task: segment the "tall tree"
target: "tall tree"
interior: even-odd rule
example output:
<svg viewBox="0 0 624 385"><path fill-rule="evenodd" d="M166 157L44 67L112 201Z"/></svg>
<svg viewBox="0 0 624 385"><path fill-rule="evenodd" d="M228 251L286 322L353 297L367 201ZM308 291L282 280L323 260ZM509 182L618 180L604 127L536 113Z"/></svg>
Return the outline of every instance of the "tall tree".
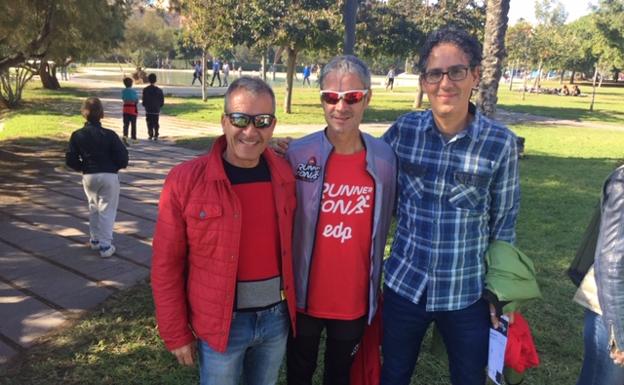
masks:
<svg viewBox="0 0 624 385"><path fill-rule="evenodd" d="M416 29L420 31L424 37L434 30L446 25L453 25L463 29L482 40L485 22L485 6L484 2L475 0L441 0L437 1L421 0L388 0L388 5L402 14L406 16L408 20L416 25ZM414 108L421 108L424 93L421 87L415 97ZM420 43L415 41L410 45L415 47L414 52L419 49ZM406 68L407 68L409 60L406 60Z"/></svg>
<svg viewBox="0 0 624 385"><path fill-rule="evenodd" d="M134 0L96 0L88 2L80 0L13 0L4 4L0 16L0 76L9 81L3 82L2 95L20 96L22 92L14 87L23 87L25 82L16 80L24 79L22 70L9 71L11 67L27 68L31 71L39 74L44 87L54 89L60 87L54 73L57 64L65 64L69 61L85 58L95 53L101 54L107 52L118 43L122 36L123 24L130 6ZM7 105L7 101L0 95L0 103ZM20 100L14 100L9 104L16 105Z"/></svg>
<svg viewBox="0 0 624 385"><path fill-rule="evenodd" d="M534 30L534 36L532 40L534 56L533 64L537 64L538 72L535 81L534 87L538 87L541 79L542 71L545 67L556 66L559 53L563 50L561 37L563 33L564 24L567 17L567 13L562 3L558 0L535 0L535 15L538 23Z"/></svg>
<svg viewBox="0 0 624 385"><path fill-rule="evenodd" d="M531 24L524 19L520 19L516 24L508 28L505 38L505 44L507 55L507 63L515 65L515 70L524 68L525 72L525 76L533 55L531 50L532 48L533 28ZM510 87L512 86L515 73L515 71L511 71Z"/></svg>
<svg viewBox="0 0 624 385"><path fill-rule="evenodd" d="M507 28L510 0L488 0L486 7L486 21L483 50L483 59L481 65L481 80L479 85L478 104L485 115L490 116L494 114L496 109L498 85L502 72L502 63L505 57L505 36Z"/></svg>
<svg viewBox="0 0 624 385"><path fill-rule="evenodd" d="M175 32L174 28L170 27L162 14L153 9L148 9L142 10L135 10L134 14L126 23L123 43L120 45L119 50L123 57L134 65L138 71L147 65L155 65L157 57L166 57L175 46L176 40Z"/></svg>
<svg viewBox="0 0 624 385"><path fill-rule="evenodd" d="M617 82L619 72L624 68L624 0L600 0L596 8L595 21L596 28L600 33L604 42L609 48L608 53L609 59L613 64L612 71Z"/></svg>
<svg viewBox="0 0 624 385"><path fill-rule="evenodd" d="M286 8L286 12L277 27L275 41L277 45L285 47L287 55L287 68L286 91L284 103L284 113L291 113L293 82L297 56L300 51L305 50L330 49L337 46L341 36L342 28L340 17L340 2L328 0L290 0Z"/></svg>
<svg viewBox="0 0 624 385"><path fill-rule="evenodd" d="M50 24L50 38L45 51L40 57L36 69L44 88L53 89L59 89L60 85L56 77L56 68L77 60L85 60L90 57L109 52L122 40L124 23L133 2L118 0L111 2L104 0L86 2L79 0L49 0L55 7Z"/></svg>

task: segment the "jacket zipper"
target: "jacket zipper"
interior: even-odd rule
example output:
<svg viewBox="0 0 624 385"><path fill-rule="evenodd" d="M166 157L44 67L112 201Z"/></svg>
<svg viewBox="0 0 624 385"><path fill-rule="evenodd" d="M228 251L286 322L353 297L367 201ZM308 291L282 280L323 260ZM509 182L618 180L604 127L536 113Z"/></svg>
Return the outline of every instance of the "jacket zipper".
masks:
<svg viewBox="0 0 624 385"><path fill-rule="evenodd" d="M325 172L327 167L327 163L330 156L333 151L333 145L331 150L324 160L324 165L322 170L321 181L321 190L319 196L318 207L314 229L311 252L310 253L310 260L308 268L308 275L306 281L306 295L304 307L304 312L307 312L308 307L309 293L309 285L315 246L317 233L317 229L321 211L322 200L324 185Z"/></svg>

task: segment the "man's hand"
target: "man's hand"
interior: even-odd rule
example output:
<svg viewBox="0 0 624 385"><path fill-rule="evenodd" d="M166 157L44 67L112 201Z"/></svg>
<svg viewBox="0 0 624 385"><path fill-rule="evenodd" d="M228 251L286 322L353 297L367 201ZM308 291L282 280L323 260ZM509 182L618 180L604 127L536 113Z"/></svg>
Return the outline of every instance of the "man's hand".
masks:
<svg viewBox="0 0 624 385"><path fill-rule="evenodd" d="M284 138L276 138L271 142L271 146L275 153L281 157L285 157L286 152L288 149L290 142L294 139L291 137L288 137Z"/></svg>
<svg viewBox="0 0 624 385"><path fill-rule="evenodd" d="M498 329L500 325L499 317L497 317L496 309L494 305L493 304L489 304L490 316L491 322L494 329ZM510 326L514 321L514 314L513 312L504 314L508 317Z"/></svg>
<svg viewBox="0 0 624 385"><path fill-rule="evenodd" d="M170 353L174 354L178 361L182 365L189 366L193 366L196 354L196 344L197 343L193 342L189 344L173 350Z"/></svg>
<svg viewBox="0 0 624 385"><path fill-rule="evenodd" d="M610 356L613 360L614 364L619 366L622 367L624 366L624 351L621 351L617 349L613 348L610 354Z"/></svg>

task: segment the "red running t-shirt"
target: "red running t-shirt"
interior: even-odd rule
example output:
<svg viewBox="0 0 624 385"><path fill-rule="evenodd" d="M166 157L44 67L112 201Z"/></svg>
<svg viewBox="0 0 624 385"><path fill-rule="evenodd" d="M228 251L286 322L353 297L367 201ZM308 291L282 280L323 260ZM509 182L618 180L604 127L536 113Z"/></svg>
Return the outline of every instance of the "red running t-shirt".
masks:
<svg viewBox="0 0 624 385"><path fill-rule="evenodd" d="M346 320L358 319L367 313L373 209L374 209L374 181L366 170L366 150L351 155L331 154L326 165L323 193L311 265L308 290L307 314L315 317Z"/></svg>

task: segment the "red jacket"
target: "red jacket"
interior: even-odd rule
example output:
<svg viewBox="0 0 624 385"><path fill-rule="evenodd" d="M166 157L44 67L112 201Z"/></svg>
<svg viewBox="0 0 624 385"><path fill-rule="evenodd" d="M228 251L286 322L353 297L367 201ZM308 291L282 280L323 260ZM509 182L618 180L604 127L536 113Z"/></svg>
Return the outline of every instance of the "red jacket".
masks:
<svg viewBox="0 0 624 385"><path fill-rule="evenodd" d="M241 231L241 205L224 171L222 157L226 144L224 136L217 139L209 153L174 167L167 177L160 198L159 211L153 243L153 252L151 280L159 332L169 351L184 346L200 338L216 351L224 352L227 347L234 302ZM293 329L295 317L295 290L293 280L291 251L293 219L296 203L294 178L287 162L275 156L270 149L263 154L269 166L277 211L280 236L282 279Z"/></svg>

